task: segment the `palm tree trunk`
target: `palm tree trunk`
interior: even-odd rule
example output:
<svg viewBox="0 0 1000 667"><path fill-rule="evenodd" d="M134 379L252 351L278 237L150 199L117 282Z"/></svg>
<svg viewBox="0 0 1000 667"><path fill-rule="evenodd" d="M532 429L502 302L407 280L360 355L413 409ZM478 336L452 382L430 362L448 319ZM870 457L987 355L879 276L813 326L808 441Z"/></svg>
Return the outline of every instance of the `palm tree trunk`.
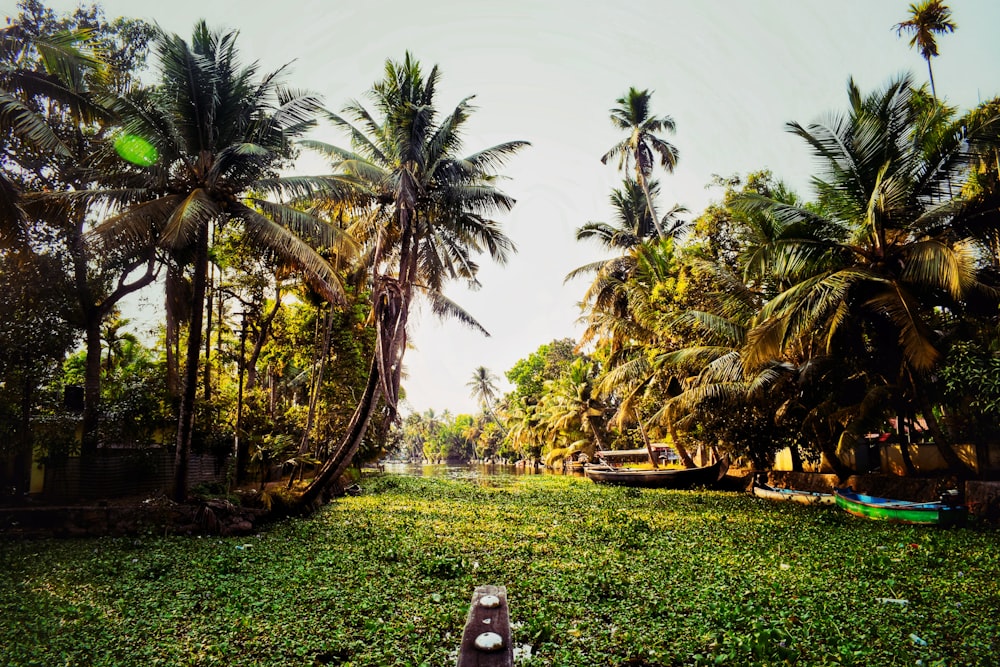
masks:
<svg viewBox="0 0 1000 667"><path fill-rule="evenodd" d="M685 468L692 468L697 467L690 454L681 443L675 428L672 417L668 414L666 419L668 432L670 436L673 447L678 454Z"/></svg>
<svg viewBox="0 0 1000 667"><path fill-rule="evenodd" d="M373 355L365 390L348 426L344 437L299 498L300 509L311 509L331 485L343 475L360 446L369 423L378 403L381 385L378 373L378 363L377 356Z"/></svg>
<svg viewBox="0 0 1000 667"><path fill-rule="evenodd" d="M594 436L595 441L598 451L602 451L607 449L601 437L600 433L598 429L592 420L588 419L587 418L587 422L591 429Z"/></svg>
<svg viewBox="0 0 1000 667"><path fill-rule="evenodd" d="M165 322L166 376L167 393L172 399L176 399L180 394L179 347L179 329L181 302L180 294L183 283L183 276L182 269L171 262L168 266L165 284L165 309L166 313Z"/></svg>
<svg viewBox="0 0 1000 667"><path fill-rule="evenodd" d="M793 472L803 472L803 462L800 450L798 444L793 442L789 447L790 454ZM773 464L773 454L772 456L772 466Z"/></svg>
<svg viewBox="0 0 1000 667"><path fill-rule="evenodd" d="M205 343L204 378L204 399L207 403L211 398L212 389L211 388L211 338L213 323L214 291L214 267L210 262L206 279L206 286L205 309L208 315L205 324Z"/></svg>
<svg viewBox="0 0 1000 667"><path fill-rule="evenodd" d="M897 437L899 444L901 453L901 457L904 468L905 475L911 477L917 474L911 458L910 449L911 439L910 435L911 429L907 426L913 422L901 413L897 414Z"/></svg>
<svg viewBox="0 0 1000 667"><path fill-rule="evenodd" d="M85 317L86 341L86 354L85 369L83 426L81 455L85 458L93 456L97 452L100 418L101 378L101 341L100 318L87 313Z"/></svg>
<svg viewBox="0 0 1000 667"><path fill-rule="evenodd" d="M247 375L246 386L246 390L249 391L255 388L257 381L257 374L256 365L269 333L270 327L275 317L281 306L281 288L276 286L275 302L273 307L261 324L259 333L253 349L249 358L246 362L246 371Z"/></svg>
<svg viewBox="0 0 1000 667"><path fill-rule="evenodd" d="M850 476L854 471L843 462L838 453L836 445L834 444L837 440L833 433L827 434L831 437L825 437L826 434L820 432L818 427L814 425L814 430L817 437L817 444L822 455L833 469L838 478L843 480Z"/></svg>
<svg viewBox="0 0 1000 667"><path fill-rule="evenodd" d="M178 420L174 475L173 498L176 502L186 502L189 459L194 423L194 410L198 386L198 367L199 363L208 265L208 235L207 226L203 226L198 232L194 272L192 305L184 380Z"/></svg>
<svg viewBox="0 0 1000 667"><path fill-rule="evenodd" d="M649 459L653 469L657 469L658 465L654 456L650 441L647 434L638 411L634 410L634 414L637 420L639 430L647 451Z"/></svg>
<svg viewBox="0 0 1000 667"><path fill-rule="evenodd" d="M930 58L926 58L928 67L929 77L930 82L932 90L932 97L937 105L937 101L935 83L932 70L931 62Z"/></svg>
<svg viewBox="0 0 1000 667"><path fill-rule="evenodd" d="M658 235L658 238L662 240L665 236L661 225L656 213L652 198L644 175L637 170L637 175L640 186L644 193L649 213Z"/></svg>

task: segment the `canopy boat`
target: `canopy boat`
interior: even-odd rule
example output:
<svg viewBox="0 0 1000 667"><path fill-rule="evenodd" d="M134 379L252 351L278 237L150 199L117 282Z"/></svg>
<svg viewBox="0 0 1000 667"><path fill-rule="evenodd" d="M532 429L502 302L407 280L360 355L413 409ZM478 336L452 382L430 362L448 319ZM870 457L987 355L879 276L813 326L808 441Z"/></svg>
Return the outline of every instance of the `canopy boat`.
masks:
<svg viewBox="0 0 1000 667"><path fill-rule="evenodd" d="M836 500L833 494L807 491L785 488L773 487L764 483L756 482L753 487L754 496L771 500L796 502L804 504L823 505L831 506L836 504Z"/></svg>
<svg viewBox="0 0 1000 667"><path fill-rule="evenodd" d="M963 523L967 516L967 507L949 504L941 501L929 502L913 502L875 497L858 493L849 488L835 490L836 503L848 512L857 516L886 520L899 523L948 526Z"/></svg>
<svg viewBox="0 0 1000 667"><path fill-rule="evenodd" d="M585 469L585 475L595 483L647 488L689 488L697 486L708 486L716 483L723 477L728 469L728 462L724 458L709 466L686 469L638 469L618 468L606 465L588 465Z"/></svg>

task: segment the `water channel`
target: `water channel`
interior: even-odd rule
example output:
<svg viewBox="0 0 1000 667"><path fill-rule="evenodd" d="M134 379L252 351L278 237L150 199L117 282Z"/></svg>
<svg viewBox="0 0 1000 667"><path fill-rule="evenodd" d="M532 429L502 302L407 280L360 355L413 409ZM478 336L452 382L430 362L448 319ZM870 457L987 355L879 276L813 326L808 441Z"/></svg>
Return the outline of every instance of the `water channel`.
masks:
<svg viewBox="0 0 1000 667"><path fill-rule="evenodd" d="M443 463L441 464L397 462L386 462L383 467L386 473L411 476L442 477L453 479L475 480L484 478L517 475L560 474L582 475L582 473L564 473L560 471L554 472L543 467L535 468L528 466L522 467L506 464L476 463L458 464Z"/></svg>

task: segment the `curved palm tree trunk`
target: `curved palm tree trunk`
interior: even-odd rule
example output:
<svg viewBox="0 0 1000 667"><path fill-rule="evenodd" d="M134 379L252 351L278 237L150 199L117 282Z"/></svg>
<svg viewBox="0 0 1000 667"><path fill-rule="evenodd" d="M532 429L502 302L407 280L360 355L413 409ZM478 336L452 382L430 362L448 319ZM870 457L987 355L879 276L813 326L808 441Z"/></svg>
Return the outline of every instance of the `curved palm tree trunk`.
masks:
<svg viewBox="0 0 1000 667"><path fill-rule="evenodd" d="M365 389L349 424L345 435L299 498L300 509L307 509L315 506L323 494L346 472L361 444L369 423L376 410L380 398L385 398L391 419L395 414L402 368L402 356L406 343L405 329L408 316L409 297L413 286L407 279L416 269L417 252L413 252L409 227L404 227L403 250L400 261L400 279L396 280L385 276L376 276L374 300L376 334L376 348L373 354Z"/></svg>
<svg viewBox="0 0 1000 667"><path fill-rule="evenodd" d="M653 452L652 447L641 418L637 410L633 410L638 423L639 430L647 451L649 459L653 469L657 469L658 465Z"/></svg>
<svg viewBox="0 0 1000 667"><path fill-rule="evenodd" d="M178 421L174 474L173 499L177 502L185 502L187 494L187 480L190 452L194 423L194 409L198 385L198 375L208 264L208 237L207 226L201 226L197 240L193 288L192 308L187 349L185 372Z"/></svg>
<svg viewBox="0 0 1000 667"><path fill-rule="evenodd" d="M603 451L607 449L604 443L600 434L599 430L591 419L587 419L587 422L591 429L594 436L596 446L598 451Z"/></svg>
<svg viewBox="0 0 1000 667"><path fill-rule="evenodd" d="M361 444L369 423L378 403L381 384L378 374L378 357L373 356L364 392L352 417L344 437L299 498L300 507L304 509L313 508L330 486L344 474Z"/></svg>
<svg viewBox="0 0 1000 667"><path fill-rule="evenodd" d="M833 469L838 478L843 480L850 476L854 471L843 462L838 453L835 444L837 438L831 433L831 437L824 437L824 434L819 432L818 427L814 426L818 447L822 455Z"/></svg>
<svg viewBox="0 0 1000 667"><path fill-rule="evenodd" d="M681 443L672 418L668 413L667 418L667 428L674 448L681 460L685 468L692 468L697 467L691 455Z"/></svg>

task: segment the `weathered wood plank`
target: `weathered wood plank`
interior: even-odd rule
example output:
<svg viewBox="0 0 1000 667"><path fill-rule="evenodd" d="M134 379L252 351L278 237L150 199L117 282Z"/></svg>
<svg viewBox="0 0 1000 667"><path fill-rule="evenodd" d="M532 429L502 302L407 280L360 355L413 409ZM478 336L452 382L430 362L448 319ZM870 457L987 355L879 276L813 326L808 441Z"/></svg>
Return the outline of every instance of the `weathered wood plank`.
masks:
<svg viewBox="0 0 1000 667"><path fill-rule="evenodd" d="M513 667L513 648L506 591L506 587L485 585L476 588L473 594L458 656L457 667ZM499 635L502 643L499 649L492 651L484 651L476 646L476 638L487 631ZM484 597L495 596L500 603L491 608L482 604Z"/></svg>

